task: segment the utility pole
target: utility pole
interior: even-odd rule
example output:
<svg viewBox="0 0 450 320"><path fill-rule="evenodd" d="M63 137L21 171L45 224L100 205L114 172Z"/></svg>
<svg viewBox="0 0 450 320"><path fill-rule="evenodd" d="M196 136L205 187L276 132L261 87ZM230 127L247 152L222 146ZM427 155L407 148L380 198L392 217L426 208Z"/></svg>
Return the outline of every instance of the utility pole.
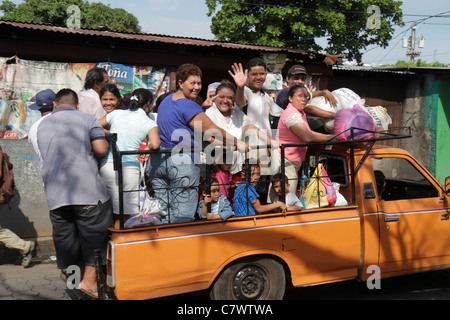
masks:
<svg viewBox="0 0 450 320"><path fill-rule="evenodd" d="M404 48L408 48L406 55L410 57L410 61L411 63L415 63L415 58L416 56L420 56L421 52L422 51L417 51L415 50L416 40L416 24L415 20L412 24L411 31L411 35L412 36L403 38L403 46ZM419 48L423 48L424 46L424 37L422 36L419 42Z"/></svg>

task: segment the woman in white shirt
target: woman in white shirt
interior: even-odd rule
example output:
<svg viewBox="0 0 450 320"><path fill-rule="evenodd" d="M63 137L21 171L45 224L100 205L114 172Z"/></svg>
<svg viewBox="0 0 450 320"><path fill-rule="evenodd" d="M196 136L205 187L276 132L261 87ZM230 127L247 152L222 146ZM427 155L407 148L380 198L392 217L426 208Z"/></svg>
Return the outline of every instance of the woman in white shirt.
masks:
<svg viewBox="0 0 450 320"><path fill-rule="evenodd" d="M234 84L224 80L217 88L212 107L208 108L205 113L216 125L238 139L244 141L245 138L255 134L269 145L274 144L278 146L277 142L261 131L257 127L250 123L248 118L240 108L234 107L235 100L236 88ZM233 160L233 164L230 170L232 174L239 172L242 168L242 164L245 160L242 153L234 152Z"/></svg>

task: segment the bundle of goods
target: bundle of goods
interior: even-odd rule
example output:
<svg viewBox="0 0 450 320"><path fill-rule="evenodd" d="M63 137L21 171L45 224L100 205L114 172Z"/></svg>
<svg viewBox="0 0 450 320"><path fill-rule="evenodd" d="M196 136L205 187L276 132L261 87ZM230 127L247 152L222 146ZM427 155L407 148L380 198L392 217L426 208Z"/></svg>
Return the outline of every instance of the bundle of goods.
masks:
<svg viewBox="0 0 450 320"><path fill-rule="evenodd" d="M379 132L388 130L388 126L393 123L386 109L380 106L366 107L364 106L365 100L348 88L340 88L331 92L337 101L337 106L333 107L324 100L326 99L322 96L310 99L309 104L320 108L326 111L330 111L337 114L340 110L353 108L356 105L360 106L362 110L369 114L374 123L375 131ZM335 127L335 120L326 119L322 119L326 131L330 133L336 132ZM370 130L367 128L360 128L363 129Z"/></svg>

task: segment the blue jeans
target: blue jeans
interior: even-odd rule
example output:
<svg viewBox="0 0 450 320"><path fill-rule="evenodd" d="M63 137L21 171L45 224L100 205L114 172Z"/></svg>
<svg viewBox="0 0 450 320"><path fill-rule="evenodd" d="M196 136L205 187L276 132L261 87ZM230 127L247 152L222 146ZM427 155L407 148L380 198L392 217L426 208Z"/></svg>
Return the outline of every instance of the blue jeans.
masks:
<svg viewBox="0 0 450 320"><path fill-rule="evenodd" d="M159 200L162 209L169 214L161 221L164 223L180 223L192 221L196 211L198 200L198 187L199 183L200 167L194 164L193 160L189 154L172 154L152 154L146 170L150 181L155 193L155 198Z"/></svg>

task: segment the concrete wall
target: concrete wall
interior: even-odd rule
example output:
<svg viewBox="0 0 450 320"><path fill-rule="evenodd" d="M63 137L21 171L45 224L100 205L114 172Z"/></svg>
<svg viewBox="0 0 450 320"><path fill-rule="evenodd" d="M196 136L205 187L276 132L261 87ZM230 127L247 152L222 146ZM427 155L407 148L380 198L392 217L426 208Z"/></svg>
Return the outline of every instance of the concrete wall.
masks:
<svg viewBox="0 0 450 320"><path fill-rule="evenodd" d="M403 120L402 125L411 128L411 133L413 137L402 142L402 148L406 149L430 171L442 185L444 184L445 178L450 175L450 167L448 164L450 157L450 121L450 80L446 80L435 74L421 74L409 82L403 109Z"/></svg>
<svg viewBox="0 0 450 320"><path fill-rule="evenodd" d="M0 139L0 145L5 152L10 156L10 160L14 166L14 173L16 188L16 194L8 205L3 205L0 212L0 226L10 229L22 238L52 237L52 229L41 176L39 165L39 161L33 149L26 139L14 140Z"/></svg>
<svg viewBox="0 0 450 320"><path fill-rule="evenodd" d="M411 128L412 138L402 140L401 147L409 152L423 165L429 170L431 169L431 156L432 134L429 128L426 124L426 119L430 119L430 115L425 115L424 106L426 102L430 104L430 100L424 97L424 90L426 79L421 77L417 77L409 81L403 106L402 126Z"/></svg>

